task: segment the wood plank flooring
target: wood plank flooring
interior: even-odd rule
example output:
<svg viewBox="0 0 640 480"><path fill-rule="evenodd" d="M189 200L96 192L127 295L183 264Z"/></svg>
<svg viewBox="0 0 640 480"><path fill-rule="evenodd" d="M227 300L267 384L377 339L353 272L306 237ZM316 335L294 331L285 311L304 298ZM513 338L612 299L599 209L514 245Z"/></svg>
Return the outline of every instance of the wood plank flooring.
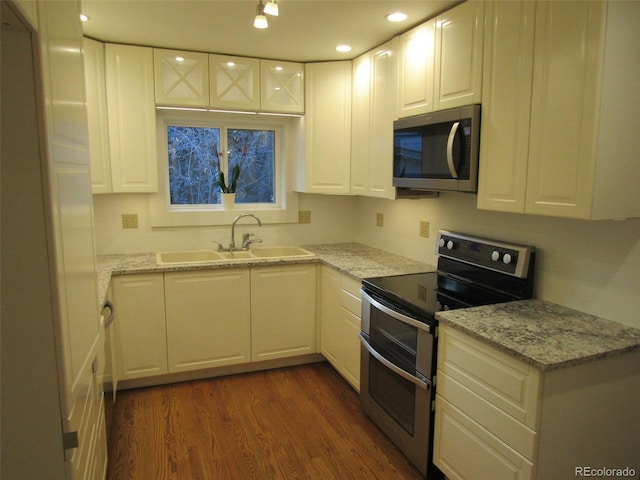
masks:
<svg viewBox="0 0 640 480"><path fill-rule="evenodd" d="M357 394L326 362L119 392L115 406L107 399L107 419L109 456L108 479L162 480L167 479L191 480L256 479L424 479L421 475L361 411Z"/></svg>

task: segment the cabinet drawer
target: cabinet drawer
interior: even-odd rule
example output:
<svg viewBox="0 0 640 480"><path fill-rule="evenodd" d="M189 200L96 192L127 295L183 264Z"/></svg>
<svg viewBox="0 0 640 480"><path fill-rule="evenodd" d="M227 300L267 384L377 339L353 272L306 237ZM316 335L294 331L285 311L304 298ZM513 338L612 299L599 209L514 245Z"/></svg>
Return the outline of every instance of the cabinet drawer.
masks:
<svg viewBox="0 0 640 480"><path fill-rule="evenodd" d="M438 371L438 393L448 402L457 407L473 420L525 457L531 460L536 459L537 440L538 436L536 432L480 397L464 386L441 371Z"/></svg>
<svg viewBox="0 0 640 480"><path fill-rule="evenodd" d="M359 281L343 275L341 278L340 305L358 317L361 317L361 297L360 290L361 284Z"/></svg>
<svg viewBox="0 0 640 480"><path fill-rule="evenodd" d="M449 327L441 324L438 357L438 369L496 407L535 431L539 413L539 403L541 373L533 367Z"/></svg>
<svg viewBox="0 0 640 480"><path fill-rule="evenodd" d="M434 462L445 474L451 480L494 480L498 479L521 480L528 480L533 478L534 472L534 465L458 409L445 400L440 395L436 395L436 410L434 444Z"/></svg>

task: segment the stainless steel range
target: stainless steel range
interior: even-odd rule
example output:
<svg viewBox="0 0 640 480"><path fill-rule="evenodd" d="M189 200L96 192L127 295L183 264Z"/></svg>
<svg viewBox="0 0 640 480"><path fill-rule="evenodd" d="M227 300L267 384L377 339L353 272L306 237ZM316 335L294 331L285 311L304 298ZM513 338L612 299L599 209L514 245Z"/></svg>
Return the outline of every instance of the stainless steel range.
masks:
<svg viewBox="0 0 640 480"><path fill-rule="evenodd" d="M364 279L362 288L361 377L361 404L363 409L422 473L429 478L442 478L442 474L432 463L437 337L437 322L434 317L436 311L498 303L532 297L535 248L441 230L438 234L436 246L438 257L437 272L383 277Z"/></svg>

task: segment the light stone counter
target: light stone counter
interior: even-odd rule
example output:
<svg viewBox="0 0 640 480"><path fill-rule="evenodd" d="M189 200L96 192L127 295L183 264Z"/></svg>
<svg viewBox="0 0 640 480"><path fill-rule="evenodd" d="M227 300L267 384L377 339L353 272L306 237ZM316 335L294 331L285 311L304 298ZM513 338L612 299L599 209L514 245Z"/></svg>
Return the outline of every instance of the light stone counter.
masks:
<svg viewBox="0 0 640 480"><path fill-rule="evenodd" d="M435 271L435 267L428 264L416 261L378 249L357 243L342 243L304 246L302 247L316 255L312 257L281 259L259 259L188 264L162 265L157 264L155 253L100 255L97 260L99 299L104 300L112 275L120 275L148 273L246 267L316 262L326 264L359 280L363 278L389 275Z"/></svg>
<svg viewBox="0 0 640 480"><path fill-rule="evenodd" d="M606 357L640 350L640 330L623 324L580 312L563 306L540 300L523 300L499 304L440 312L435 315L439 321L518 358L544 371L548 371L580 364Z"/></svg>

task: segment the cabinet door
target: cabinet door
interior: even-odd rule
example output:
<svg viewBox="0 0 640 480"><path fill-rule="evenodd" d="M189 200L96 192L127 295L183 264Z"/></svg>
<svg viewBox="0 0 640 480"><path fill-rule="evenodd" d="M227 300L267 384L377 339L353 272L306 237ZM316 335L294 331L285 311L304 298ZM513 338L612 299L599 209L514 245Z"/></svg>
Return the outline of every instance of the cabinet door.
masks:
<svg viewBox="0 0 640 480"><path fill-rule="evenodd" d="M361 344L359 339L359 335L361 331L361 321L360 317L343 307L340 307L340 337L342 345L342 361L341 372L345 379L358 391L360 390L360 358Z"/></svg>
<svg viewBox="0 0 640 480"><path fill-rule="evenodd" d="M393 121L396 116L397 94L397 40L394 40L373 51L372 60L373 73L371 85L371 113L370 118L371 124L370 149L368 175L368 196L384 198L395 198L395 189L392 185L393 169Z"/></svg>
<svg viewBox="0 0 640 480"><path fill-rule="evenodd" d="M527 212L568 217L586 218L590 217L594 178L597 117L600 105L598 101L601 77L604 37L604 19L607 7L605 2L538 2L536 9L536 24L529 160L526 208Z"/></svg>
<svg viewBox="0 0 640 480"><path fill-rule="evenodd" d="M320 351L335 368L339 371L341 364L341 354L340 352L342 332L340 326L340 284L341 274L332 268L328 267L322 267L320 293Z"/></svg>
<svg viewBox="0 0 640 480"><path fill-rule="evenodd" d="M260 110L269 112L302 114L305 110L304 73L304 64L298 63L264 60L260 60L261 83Z"/></svg>
<svg viewBox="0 0 640 480"><path fill-rule="evenodd" d="M154 49L155 102L159 105L198 107L209 107L209 69L208 54L203 53L187 52L172 50Z"/></svg>
<svg viewBox="0 0 640 480"><path fill-rule="evenodd" d="M157 192L157 175L156 134L153 59L153 53L151 48L122 45L107 44L105 48L106 62L106 83L113 192Z"/></svg>
<svg viewBox="0 0 640 480"><path fill-rule="evenodd" d="M167 360L164 291L163 274L148 274L117 276L112 278L113 299L118 317L114 325L115 329L119 371L118 376L120 380L145 377L167 373Z"/></svg>
<svg viewBox="0 0 640 480"><path fill-rule="evenodd" d="M510 2L496 1L487 3L483 77L483 94L478 193L478 208L516 213L524 213L525 206L533 66L535 2Z"/></svg>
<svg viewBox="0 0 640 480"><path fill-rule="evenodd" d="M435 48L435 19L432 19L400 36L400 45L398 99L398 109L397 116L401 118L432 111L434 107L433 103Z"/></svg>
<svg viewBox="0 0 640 480"><path fill-rule="evenodd" d="M484 23L484 1L468 1L456 7L437 17L436 26L435 90L434 97L435 109L440 110L477 103L481 102L483 37Z"/></svg>
<svg viewBox="0 0 640 480"><path fill-rule="evenodd" d="M441 397L436 394L436 409L434 433L434 446L433 461L450 480L494 480L498 479L521 480L528 480L534 478L534 465Z"/></svg>
<svg viewBox="0 0 640 480"><path fill-rule="evenodd" d="M355 194L366 195L368 190L368 178L370 154L371 132L371 85L373 73L372 54L368 52L353 61L352 102L351 131L351 160L350 191Z"/></svg>
<svg viewBox="0 0 640 480"><path fill-rule="evenodd" d="M351 126L351 79L352 75L351 62L325 62L306 65L306 74L307 110L305 120L306 157L305 162L305 192L310 193L344 194L350 192L350 148Z"/></svg>
<svg viewBox="0 0 640 480"><path fill-rule="evenodd" d="M256 268L251 268L252 361L260 361L314 353L316 352L316 264L297 265Z"/></svg>
<svg viewBox="0 0 640 480"><path fill-rule="evenodd" d="M260 110L260 63L259 59L210 54L209 59L210 83L210 106L217 109L232 109L254 111Z"/></svg>
<svg viewBox="0 0 640 480"><path fill-rule="evenodd" d="M105 63L104 44L90 39L84 38L83 42L87 104L87 114L88 118L92 190L93 194L102 193L112 193L112 188L110 162L106 91L105 80Z"/></svg>
<svg viewBox="0 0 640 480"><path fill-rule="evenodd" d="M204 272L178 272L165 274L165 291L168 359L170 372L177 372L242 363L250 361L250 338L251 333L250 318L250 278L249 269L224 269Z"/></svg>

